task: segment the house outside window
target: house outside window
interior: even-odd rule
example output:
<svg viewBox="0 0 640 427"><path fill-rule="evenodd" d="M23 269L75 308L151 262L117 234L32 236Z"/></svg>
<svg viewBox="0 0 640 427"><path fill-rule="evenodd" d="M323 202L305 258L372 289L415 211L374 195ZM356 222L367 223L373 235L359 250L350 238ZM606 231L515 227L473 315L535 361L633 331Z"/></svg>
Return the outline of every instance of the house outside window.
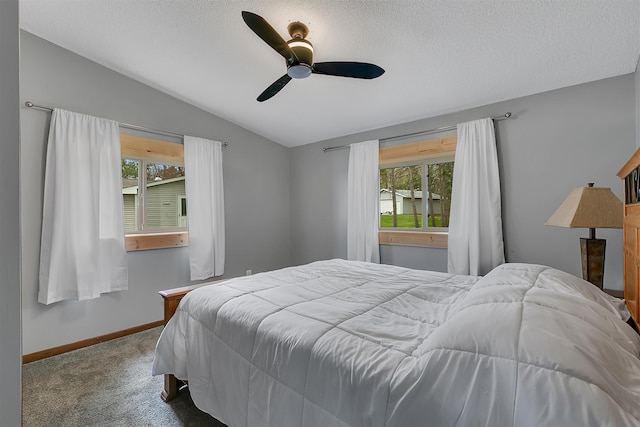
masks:
<svg viewBox="0 0 640 427"><path fill-rule="evenodd" d="M186 199L184 166L163 164L143 159L122 159L123 171L123 198L125 214L125 233L153 232L186 229L186 208L182 216L181 197ZM146 174L138 174L139 169L146 170Z"/></svg>

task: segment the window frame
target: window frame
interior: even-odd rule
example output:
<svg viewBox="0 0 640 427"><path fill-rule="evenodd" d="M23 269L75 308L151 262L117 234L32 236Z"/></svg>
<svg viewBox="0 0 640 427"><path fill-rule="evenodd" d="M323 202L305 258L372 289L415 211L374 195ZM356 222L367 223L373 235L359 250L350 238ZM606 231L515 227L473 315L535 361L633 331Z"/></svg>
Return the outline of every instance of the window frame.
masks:
<svg viewBox="0 0 640 427"><path fill-rule="evenodd" d="M141 174L146 174L145 162L157 162L165 164L184 166L184 146L180 143L159 140L121 133L120 138L122 159L139 160L138 186L142 189L143 196L146 188L140 186ZM142 232L125 233L125 245L127 252L132 251L189 246L188 231L183 229L173 230L146 230ZM145 213L140 213L144 217Z"/></svg>
<svg viewBox="0 0 640 427"><path fill-rule="evenodd" d="M457 135L447 137L379 148L379 169L401 166L436 163L444 161L450 161L454 158L457 141ZM448 248L448 229L437 230L432 228L415 229L379 228L378 234L379 244L442 248ZM426 179L423 175L423 192L426 184Z"/></svg>

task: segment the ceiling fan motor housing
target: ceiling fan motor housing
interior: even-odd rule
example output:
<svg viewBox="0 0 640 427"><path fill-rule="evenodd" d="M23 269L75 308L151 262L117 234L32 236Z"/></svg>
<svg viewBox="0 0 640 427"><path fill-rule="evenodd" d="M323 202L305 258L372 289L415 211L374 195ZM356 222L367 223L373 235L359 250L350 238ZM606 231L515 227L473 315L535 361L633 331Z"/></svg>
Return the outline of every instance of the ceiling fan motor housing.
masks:
<svg viewBox="0 0 640 427"><path fill-rule="evenodd" d="M311 43L305 39L301 38L295 38L288 41L287 44L294 54L293 62L287 66L287 73L290 77L299 79L308 77L312 73L313 55L313 47Z"/></svg>

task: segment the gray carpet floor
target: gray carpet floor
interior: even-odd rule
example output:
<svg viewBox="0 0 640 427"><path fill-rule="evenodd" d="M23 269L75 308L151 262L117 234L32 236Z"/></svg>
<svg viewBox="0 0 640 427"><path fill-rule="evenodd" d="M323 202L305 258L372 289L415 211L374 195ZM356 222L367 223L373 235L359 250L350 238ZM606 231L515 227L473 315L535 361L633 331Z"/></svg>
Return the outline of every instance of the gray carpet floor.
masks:
<svg viewBox="0 0 640 427"><path fill-rule="evenodd" d="M187 390L182 390L177 398L167 404L159 397L163 386L163 376L151 377L153 353L161 328L155 328L122 338L27 364L23 368L23 427L29 427L150 426L201 426L224 427L221 423L196 408L191 399Z"/></svg>

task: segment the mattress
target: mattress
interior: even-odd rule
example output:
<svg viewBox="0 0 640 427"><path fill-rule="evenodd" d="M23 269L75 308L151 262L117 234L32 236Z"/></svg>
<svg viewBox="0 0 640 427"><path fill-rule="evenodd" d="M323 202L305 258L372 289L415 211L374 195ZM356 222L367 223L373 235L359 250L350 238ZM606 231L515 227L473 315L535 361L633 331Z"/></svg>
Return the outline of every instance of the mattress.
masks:
<svg viewBox="0 0 640 427"><path fill-rule="evenodd" d="M202 287L186 295L158 341L153 366L153 375L169 373L187 381L195 405L231 427L252 426L442 426L640 426L640 339L624 321L629 317L622 303L581 279L548 267L528 264L504 264L481 278L336 259L233 279L222 284Z"/></svg>

